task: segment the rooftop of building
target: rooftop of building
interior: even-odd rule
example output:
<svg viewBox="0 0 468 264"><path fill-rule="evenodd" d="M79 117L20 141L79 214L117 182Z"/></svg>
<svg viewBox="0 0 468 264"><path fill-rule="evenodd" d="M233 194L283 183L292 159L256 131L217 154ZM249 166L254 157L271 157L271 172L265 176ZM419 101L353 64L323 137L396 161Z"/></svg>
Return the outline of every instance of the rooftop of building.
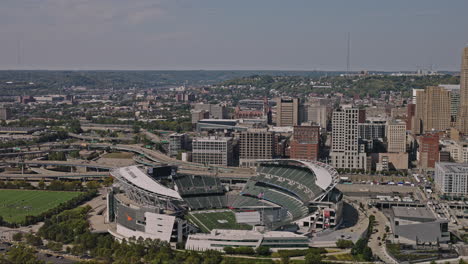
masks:
<svg viewBox="0 0 468 264"><path fill-rule="evenodd" d="M468 176L468 163L464 163L444 162L439 162L435 164L437 167L446 173L460 173L467 174Z"/></svg>
<svg viewBox="0 0 468 264"><path fill-rule="evenodd" d="M203 137L195 137L194 136L193 141L229 141L233 139L231 137L217 136L205 136Z"/></svg>
<svg viewBox="0 0 468 264"><path fill-rule="evenodd" d="M394 217L404 219L419 221L423 221L423 222L436 220L435 216L429 208L425 207L392 207L392 210Z"/></svg>

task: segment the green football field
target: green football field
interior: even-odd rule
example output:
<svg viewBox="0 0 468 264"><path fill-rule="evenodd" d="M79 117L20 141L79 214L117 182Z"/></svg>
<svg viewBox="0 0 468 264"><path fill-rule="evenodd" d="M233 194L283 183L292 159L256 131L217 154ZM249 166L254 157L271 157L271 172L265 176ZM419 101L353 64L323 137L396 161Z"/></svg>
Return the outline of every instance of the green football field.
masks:
<svg viewBox="0 0 468 264"><path fill-rule="evenodd" d="M203 232L208 232L214 229L237 229L248 230L252 229L252 226L245 224L240 224L236 222L234 213L230 211L223 211L219 212L200 212L190 213L189 217L195 224L201 228Z"/></svg>
<svg viewBox="0 0 468 264"><path fill-rule="evenodd" d="M80 195L80 192L51 191L31 190L8 190L0 189L0 214L6 222L14 223L22 221L27 215L38 215L48 210L57 206L62 203Z"/></svg>

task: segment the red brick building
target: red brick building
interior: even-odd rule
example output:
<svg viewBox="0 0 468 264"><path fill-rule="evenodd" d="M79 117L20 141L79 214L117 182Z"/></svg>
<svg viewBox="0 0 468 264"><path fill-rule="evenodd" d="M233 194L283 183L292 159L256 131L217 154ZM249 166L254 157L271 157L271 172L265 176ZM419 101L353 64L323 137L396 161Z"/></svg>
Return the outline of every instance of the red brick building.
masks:
<svg viewBox="0 0 468 264"><path fill-rule="evenodd" d="M416 109L416 105L411 103L407 105L407 109L406 126L406 130L412 131L412 124L413 118L415 115Z"/></svg>
<svg viewBox="0 0 468 264"><path fill-rule="evenodd" d="M434 134L429 133L419 137L418 160L418 166L421 168L435 168L435 163L439 161L440 156L439 149L439 135L434 133Z"/></svg>
<svg viewBox="0 0 468 264"><path fill-rule="evenodd" d="M317 160L319 155L320 126L294 126L293 134L293 138L290 145L290 154L291 158L296 159Z"/></svg>

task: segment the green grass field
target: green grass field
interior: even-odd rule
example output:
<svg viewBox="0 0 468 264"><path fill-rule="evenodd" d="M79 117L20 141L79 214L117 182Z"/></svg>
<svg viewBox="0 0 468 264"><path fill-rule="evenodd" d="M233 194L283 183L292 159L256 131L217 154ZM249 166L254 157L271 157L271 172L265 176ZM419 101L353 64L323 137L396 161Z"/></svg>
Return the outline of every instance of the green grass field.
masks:
<svg viewBox="0 0 468 264"><path fill-rule="evenodd" d="M252 226L245 224L240 224L236 222L234 213L230 211L223 211L221 212L217 212L195 213L191 213L188 215L189 219L202 229L203 232L208 232L214 229L235 229L248 230L252 229Z"/></svg>
<svg viewBox="0 0 468 264"><path fill-rule="evenodd" d="M5 221L12 223L21 222L28 215L38 215L48 210L57 206L62 203L80 195L80 192L45 191L35 190L6 190L2 189L0 192L0 216L2 216Z"/></svg>
<svg viewBox="0 0 468 264"><path fill-rule="evenodd" d="M111 152L113 153L108 153L104 155L103 154L103 158L123 159L131 159L134 155L133 153L125 152Z"/></svg>

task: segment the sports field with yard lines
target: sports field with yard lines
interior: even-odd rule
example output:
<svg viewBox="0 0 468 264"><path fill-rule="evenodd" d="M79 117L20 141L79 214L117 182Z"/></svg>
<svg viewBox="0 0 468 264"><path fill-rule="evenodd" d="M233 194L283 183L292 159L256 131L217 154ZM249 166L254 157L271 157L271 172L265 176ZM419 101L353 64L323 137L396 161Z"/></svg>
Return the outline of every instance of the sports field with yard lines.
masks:
<svg viewBox="0 0 468 264"><path fill-rule="evenodd" d="M252 229L252 226L245 224L240 224L236 222L234 213L231 211L222 211L218 212L214 211L215 212L193 212L188 215L189 219L202 229L203 232L209 232L214 229L235 229L248 230Z"/></svg>
<svg viewBox="0 0 468 264"><path fill-rule="evenodd" d="M52 208L54 208L60 204L70 200L75 197L79 196L81 192L50 191L34 190L10 190L0 189L0 214L6 222L13 223L17 223L22 221L28 215L36 216Z"/></svg>

